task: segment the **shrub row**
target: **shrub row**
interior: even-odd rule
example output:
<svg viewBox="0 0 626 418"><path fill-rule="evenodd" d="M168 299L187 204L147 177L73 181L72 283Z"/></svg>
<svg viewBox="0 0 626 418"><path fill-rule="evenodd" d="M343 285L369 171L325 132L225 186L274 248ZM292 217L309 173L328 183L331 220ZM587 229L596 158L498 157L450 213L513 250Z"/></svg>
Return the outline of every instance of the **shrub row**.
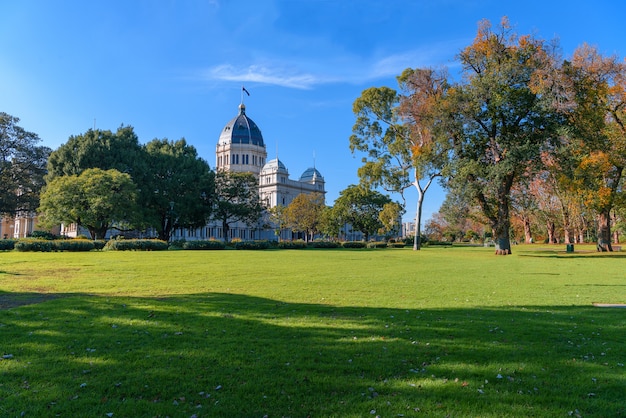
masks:
<svg viewBox="0 0 626 418"><path fill-rule="evenodd" d="M3 239L1 240L0 241L0 251L4 251L13 250L16 242L17 242L17 240L11 239Z"/></svg>
<svg viewBox="0 0 626 418"><path fill-rule="evenodd" d="M53 240L55 241L44 239L22 239L14 243L14 250L22 252L49 252L58 251L81 252L90 251L95 248L94 242L89 240Z"/></svg>
<svg viewBox="0 0 626 418"><path fill-rule="evenodd" d="M269 241L241 241L233 243L236 250L262 250L269 249L273 247L272 243Z"/></svg>
<svg viewBox="0 0 626 418"><path fill-rule="evenodd" d="M221 250L225 248L225 243L221 241L211 240L199 240L195 241L185 241L180 247L178 246L172 245L172 247L177 248L181 248L187 250Z"/></svg>
<svg viewBox="0 0 626 418"><path fill-rule="evenodd" d="M160 251L168 249L168 243L165 241L154 239L131 239L127 240L123 239L124 240L109 240L104 247L103 250L108 251Z"/></svg>

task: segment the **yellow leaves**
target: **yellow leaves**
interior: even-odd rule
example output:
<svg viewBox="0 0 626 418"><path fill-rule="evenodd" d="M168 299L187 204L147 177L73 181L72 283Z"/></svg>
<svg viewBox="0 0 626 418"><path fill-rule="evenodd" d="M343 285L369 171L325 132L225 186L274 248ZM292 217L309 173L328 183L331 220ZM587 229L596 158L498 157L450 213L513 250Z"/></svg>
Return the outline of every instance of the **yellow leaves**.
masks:
<svg viewBox="0 0 626 418"><path fill-rule="evenodd" d="M593 152L581 160L580 166L582 169L587 170L592 169L601 172L607 172L611 169L612 165L610 161L610 157L607 153L600 151L596 151L598 152Z"/></svg>

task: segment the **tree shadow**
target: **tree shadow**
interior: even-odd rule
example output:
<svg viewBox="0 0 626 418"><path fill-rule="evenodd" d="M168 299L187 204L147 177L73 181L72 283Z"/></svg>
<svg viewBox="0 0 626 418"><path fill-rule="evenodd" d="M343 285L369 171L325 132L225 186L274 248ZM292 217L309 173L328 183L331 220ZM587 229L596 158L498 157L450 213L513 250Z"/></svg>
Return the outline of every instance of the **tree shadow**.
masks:
<svg viewBox="0 0 626 418"><path fill-rule="evenodd" d="M208 293L160 298L141 298L81 295L51 295L44 303L0 311L1 351L8 357L1 360L0 413L9 416L81 415L148 416L370 416L412 416L421 413L438 416L555 416L578 410L582 416L614 416L626 414L624 368L626 347L623 311L576 306L479 308L401 309L349 307L296 303L236 294ZM35 301L38 295L2 293L4 297Z"/></svg>

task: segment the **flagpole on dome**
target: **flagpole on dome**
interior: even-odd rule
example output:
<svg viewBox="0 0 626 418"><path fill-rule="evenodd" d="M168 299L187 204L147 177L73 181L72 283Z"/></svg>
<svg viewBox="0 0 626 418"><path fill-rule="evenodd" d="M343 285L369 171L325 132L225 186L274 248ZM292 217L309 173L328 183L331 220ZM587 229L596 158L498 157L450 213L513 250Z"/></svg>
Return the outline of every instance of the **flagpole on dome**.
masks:
<svg viewBox="0 0 626 418"><path fill-rule="evenodd" d="M241 102L243 105L244 101L244 92L248 95L246 96L250 96L250 94L246 88L242 84L241 97Z"/></svg>

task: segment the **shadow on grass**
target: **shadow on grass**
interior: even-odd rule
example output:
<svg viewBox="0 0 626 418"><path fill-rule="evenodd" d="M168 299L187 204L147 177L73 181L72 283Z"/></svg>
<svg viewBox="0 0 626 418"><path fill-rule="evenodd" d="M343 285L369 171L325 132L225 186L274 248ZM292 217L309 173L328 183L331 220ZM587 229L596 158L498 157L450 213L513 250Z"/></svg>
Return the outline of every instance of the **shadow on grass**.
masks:
<svg viewBox="0 0 626 418"><path fill-rule="evenodd" d="M626 414L624 364L626 358L623 311L588 307L525 307L458 309L388 309L285 303L281 301L241 295L209 293L156 299L64 295L43 303L0 311L1 353L0 416L105 416L242 416L246 417L279 416L413 416L424 414L439 416L567 416L618 416ZM3 298L29 299L27 294L2 294Z"/></svg>

